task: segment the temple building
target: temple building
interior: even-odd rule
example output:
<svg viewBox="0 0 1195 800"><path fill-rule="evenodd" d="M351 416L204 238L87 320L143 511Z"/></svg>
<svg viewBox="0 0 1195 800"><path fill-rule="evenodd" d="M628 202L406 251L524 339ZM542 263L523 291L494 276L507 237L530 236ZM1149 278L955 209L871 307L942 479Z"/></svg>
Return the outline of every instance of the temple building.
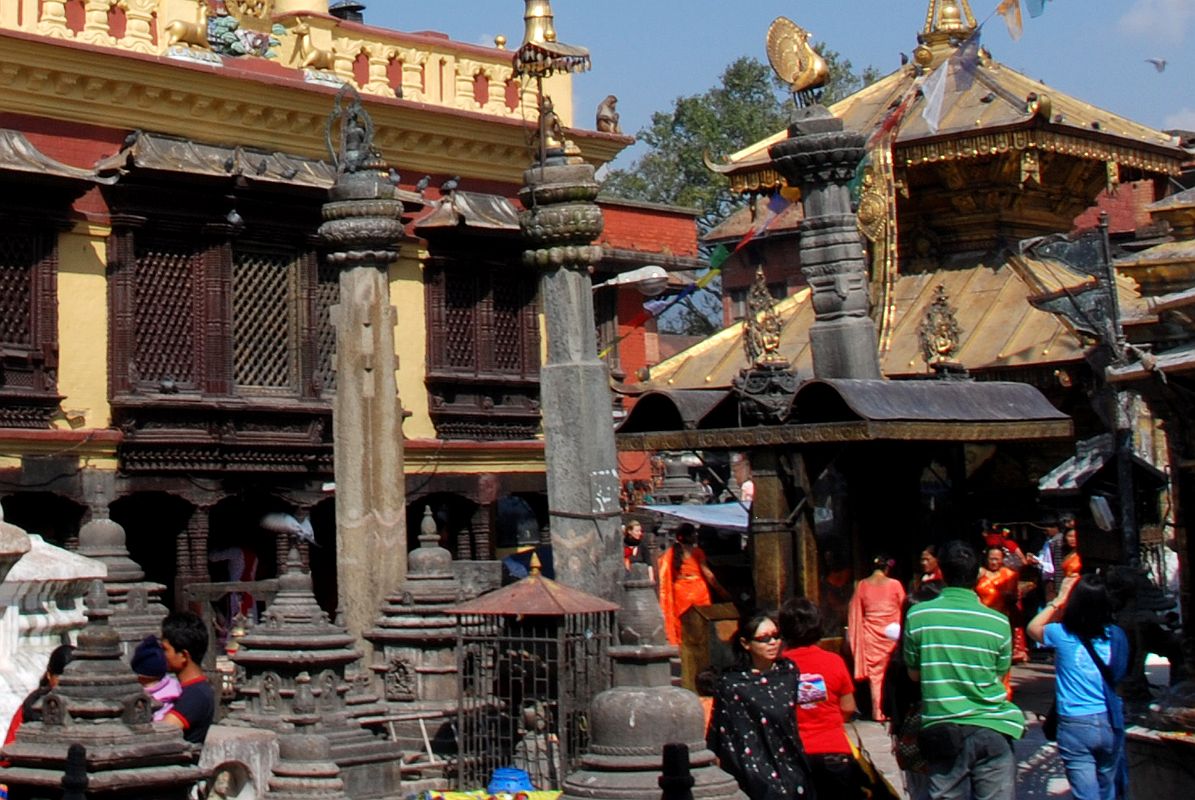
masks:
<svg viewBox="0 0 1195 800"><path fill-rule="evenodd" d="M658 422L632 415L621 430L619 450L788 446L775 453L822 452L802 467L787 467L788 508L799 523L796 500L805 496L815 511L798 529L798 591L828 591L836 573L863 565L875 549L895 549L911 563L922 544L979 528L984 520L1023 524L1027 530L1050 509L1079 511L1087 555L1094 561L1118 561L1123 553L1119 532L1098 530L1087 506L1092 487L1072 482L1044 501L1039 480L1076 453L1076 443L1108 431L1102 346L1109 314L1130 342L1145 342L1158 332L1159 316L1146 295L1164 283L1168 292L1189 287L1189 241L1163 241L1118 263L1109 292L1105 264L1120 252L1099 247L1098 204L1108 207L1128 198L1130 212L1114 220L1112 236L1125 249L1135 230L1165 216L1179 233L1189 227L1185 201L1163 199L1191 157L1177 136L1151 129L1061 93L1000 62L978 43L978 23L967 0L930 0L911 61L896 71L829 107L828 112L865 141L863 160L853 178L851 210L866 244L866 299L861 304L874 324L880 374L892 383L966 375L976 383L1027 383L1073 422L1071 435L1006 446L974 439L958 455L877 448L871 457L893 459L873 477L867 508L836 506L834 442L856 441L845 431L811 430L814 422L857 420L872 431L862 438L901 440L903 435L874 434L885 425L904 425L911 442L918 410L847 385L810 386L810 378L844 378L819 373L812 331L828 306L814 278L826 268L802 264L806 238L823 230L807 225L810 207L781 164L800 136L800 108L793 126L710 165L749 203L707 235L706 242L739 245L724 268L724 330L650 369L636 408L649 404ZM775 336L775 358L793 368L800 386L779 430L749 429L731 416L726 394L742 393L755 337ZM1126 391L1133 452L1144 463L1165 467L1167 446L1158 418L1142 397ZM1145 467L1138 488L1146 499L1153 491L1152 517L1138 522L1160 532L1157 474ZM1055 239L1083 228L1096 228L1081 256ZM1073 299L1093 319L1063 313ZM844 298L854 289L841 277L836 290ZM1108 311L1113 293L1119 309Z"/></svg>
<svg viewBox="0 0 1195 800"><path fill-rule="evenodd" d="M398 197L412 209L399 258L388 269L402 407L409 531L417 531L425 505L433 509L442 541L457 559L493 559L515 543L518 510L547 522L539 394L543 323L536 274L521 263L518 190L533 155L527 120L539 116L534 84L517 80L504 38L491 47L456 42L441 34L378 29L324 0L19 0L0 7L0 213L6 233L0 248L0 496L6 518L57 543L70 543L99 501L126 531L128 552L176 608L188 583L278 575L288 539L259 525L269 512L311 521L320 556L311 559L317 598L332 613L337 597L331 399L336 389L334 328L329 309L337 299L337 272L320 257L320 210L336 174L324 130L338 90L348 84L361 94ZM599 273L609 277L647 263L676 273L696 265L696 224L688 212L610 202ZM632 141L621 133L591 129L574 110L569 74L546 79L557 117L591 165L605 164ZM602 297L607 342L630 312L613 312L629 287ZM97 471L116 475L108 497L84 496L84 475ZM660 220L681 242L641 235ZM624 353L644 347L640 336L620 344ZM214 563L234 548L233 569Z"/></svg>

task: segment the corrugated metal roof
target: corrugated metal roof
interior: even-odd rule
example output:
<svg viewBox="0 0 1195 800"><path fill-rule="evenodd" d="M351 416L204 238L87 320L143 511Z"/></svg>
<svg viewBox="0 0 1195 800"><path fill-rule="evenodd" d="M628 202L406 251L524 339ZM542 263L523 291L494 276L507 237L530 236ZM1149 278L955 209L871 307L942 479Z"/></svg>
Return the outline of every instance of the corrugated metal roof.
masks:
<svg viewBox="0 0 1195 800"><path fill-rule="evenodd" d="M1056 409L1035 387L1023 383L956 380L916 380L894 381L875 379L827 379L808 381L798 389L789 422L800 423L846 421L845 410L853 413L858 419L873 421L989 422L1049 420L1064 421L1069 417Z"/></svg>
<svg viewBox="0 0 1195 800"><path fill-rule="evenodd" d="M920 90L903 117L895 140L897 164L918 162L919 155L900 152L931 141L965 138L993 132L1033 127L1090 141L1091 145L1068 148L1072 155L1107 160L1101 146L1125 150L1117 160L1146 170L1177 174L1185 155L1172 136L1070 96L989 58L977 69L974 80L960 90L954 80L949 82L937 131L932 131L922 115L927 101ZM843 120L845 128L871 134L910 89L920 74L915 66L909 64L829 107L830 112ZM752 172L770 163L769 148L787 136L787 131L780 131L727 157L723 171ZM1032 93L1049 97L1051 118L1038 120L1028 110L1027 97ZM982 146L969 155L986 154ZM993 140L989 146L1000 146Z"/></svg>
<svg viewBox="0 0 1195 800"><path fill-rule="evenodd" d="M469 228L519 232L518 210L508 198L496 195L457 190L449 193L434 204L432 211L415 225L415 231L452 228L463 226Z"/></svg>
<svg viewBox="0 0 1195 800"><path fill-rule="evenodd" d="M553 581L533 571L527 578L448 609L446 613L463 615L528 616L544 616L561 617L567 615L617 611L619 606L604 599Z"/></svg>
<svg viewBox="0 0 1195 800"><path fill-rule="evenodd" d="M919 330L938 285L943 285L962 330L959 349L953 359L972 371L1081 360L1088 344L1055 315L1032 307L1028 298L1070 287L1086 286L1092 279L1069 270L1059 262L1018 256L994 269L985 265L900 276L893 289L896 308L887 348L881 357L882 372L887 377L916 377L932 374L922 355ZM742 323L736 323L651 368L649 381L640 385L646 390L729 388L747 362L742 346ZM782 323L780 352L805 378L813 374L808 332L814 320L808 287L775 304ZM1149 312L1130 280L1121 278L1118 284L1125 318L1145 315Z"/></svg>

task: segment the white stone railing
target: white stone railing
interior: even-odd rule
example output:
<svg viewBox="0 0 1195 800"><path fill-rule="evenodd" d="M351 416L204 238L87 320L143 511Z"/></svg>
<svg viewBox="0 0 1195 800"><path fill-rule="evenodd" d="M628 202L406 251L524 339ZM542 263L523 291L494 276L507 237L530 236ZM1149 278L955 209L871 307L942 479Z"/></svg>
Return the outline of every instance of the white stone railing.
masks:
<svg viewBox="0 0 1195 800"><path fill-rule="evenodd" d="M287 13L260 20L241 19L242 28L255 31L277 43L263 47L267 55L223 56L247 58L268 57L310 81L351 83L367 96L396 97L439 106L516 119L536 119L534 87L514 81L510 51L465 44L437 37L343 24L335 18L324 14ZM6 0L0 7L0 28L138 53L184 57L195 50L185 42L169 47L173 31L200 24L199 0Z"/></svg>
<svg viewBox="0 0 1195 800"><path fill-rule="evenodd" d="M9 719L28 693L36 687L45 669L51 652L65 640L74 641L75 634L86 626L87 620L83 612L82 601L94 580L106 578L107 568L102 562L81 556L45 542L40 536L29 534L31 549L13 568L0 586L0 681L0 719Z"/></svg>

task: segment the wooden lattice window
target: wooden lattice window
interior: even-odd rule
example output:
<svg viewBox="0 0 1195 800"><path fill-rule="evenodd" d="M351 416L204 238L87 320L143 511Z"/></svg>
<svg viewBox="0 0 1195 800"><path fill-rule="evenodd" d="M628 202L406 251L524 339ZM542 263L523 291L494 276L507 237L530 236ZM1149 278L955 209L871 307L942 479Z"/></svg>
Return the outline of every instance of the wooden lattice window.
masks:
<svg viewBox="0 0 1195 800"><path fill-rule="evenodd" d="M496 371L522 373L525 361L525 310L534 300L529 294L526 282L496 279L492 285L493 325L493 367Z"/></svg>
<svg viewBox="0 0 1195 800"><path fill-rule="evenodd" d="M196 361L195 285L199 277L200 255L195 245L180 241L155 240L138 242L132 291L136 310L134 328L135 342L133 355L137 381L154 384L173 383L176 388L194 388L199 377Z"/></svg>
<svg viewBox="0 0 1195 800"><path fill-rule="evenodd" d="M7 234L0 238L0 346L6 349L31 347L33 343L34 318L33 299L33 269L42 256L43 244L36 237Z"/></svg>
<svg viewBox="0 0 1195 800"><path fill-rule="evenodd" d="M477 371L477 333L479 289L477 275L448 271L443 274L444 286L444 336L443 361L437 365L455 370Z"/></svg>
<svg viewBox="0 0 1195 800"><path fill-rule="evenodd" d="M293 251L239 246L234 249L231 281L233 385L239 390L251 393L297 394L299 382L299 326L298 309L299 283L298 254Z"/></svg>
<svg viewBox="0 0 1195 800"><path fill-rule="evenodd" d="M52 392L55 388L56 344L56 250L54 232L23 223L6 225L8 232L0 240L0 389L26 393ZM26 425L27 420L15 420L0 411L0 426ZM32 426L40 423L28 421Z"/></svg>
<svg viewBox="0 0 1195 800"><path fill-rule="evenodd" d="M321 260L318 267L315 291L315 316L316 355L315 376L324 394L333 394L336 386L335 355L336 351L336 331L331 318L331 307L337 304L339 299L339 269Z"/></svg>

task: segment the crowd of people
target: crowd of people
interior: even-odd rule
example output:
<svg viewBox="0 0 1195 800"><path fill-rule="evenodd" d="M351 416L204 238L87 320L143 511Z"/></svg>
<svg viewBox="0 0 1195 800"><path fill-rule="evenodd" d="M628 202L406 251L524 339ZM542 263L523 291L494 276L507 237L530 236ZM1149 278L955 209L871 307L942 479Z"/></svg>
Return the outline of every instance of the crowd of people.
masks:
<svg viewBox="0 0 1195 800"><path fill-rule="evenodd" d="M1022 634L1053 651L1057 676L1057 747L1075 800L1114 800L1127 796L1123 709L1115 688L1127 672L1130 648L1124 632L1113 623L1113 602L1103 578L1095 573L1079 575L1078 554L1062 551L1054 563L1065 563L1042 608L1025 623L1017 616L1025 590L1006 560L1015 556L989 537L986 552L957 541L922 551L917 575L907 588L889 575L893 563L884 556L873 560L871 573L855 585L846 637L853 670L841 654L818 646L825 634L820 608L806 598L790 598L777 614L755 611L743 614L733 638L734 665L717 676L701 676L712 699L706 743L751 800L861 798L869 780L862 774L843 726L856 715L856 687L870 692L871 719L889 722L898 763L906 770L906 789L913 800L1010 800L1015 795L1016 771L1013 743L1025 734L1025 714L1013 701L1008 678ZM1029 564L1042 559L1017 553Z"/></svg>

